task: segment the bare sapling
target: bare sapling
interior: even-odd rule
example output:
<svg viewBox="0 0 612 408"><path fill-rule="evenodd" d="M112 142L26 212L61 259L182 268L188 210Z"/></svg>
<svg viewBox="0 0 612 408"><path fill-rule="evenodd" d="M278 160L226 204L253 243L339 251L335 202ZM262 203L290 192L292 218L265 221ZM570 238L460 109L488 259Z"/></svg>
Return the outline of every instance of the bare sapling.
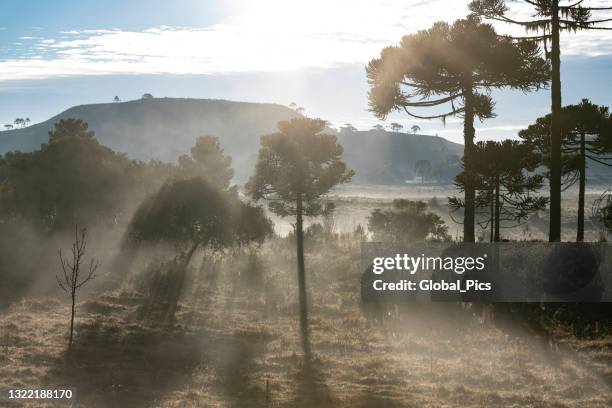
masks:
<svg viewBox="0 0 612 408"><path fill-rule="evenodd" d="M56 275L57 282L60 288L70 296L71 301L70 329L67 355L70 355L72 348L74 328L75 308L76 298L78 290L89 281L95 278L95 273L100 265L98 261L91 257L89 264L83 263L87 245L87 232L86 228L81 229L79 233L78 225L76 225L74 238L71 249L71 258L64 256L61 249L58 252L62 271L62 275Z"/></svg>

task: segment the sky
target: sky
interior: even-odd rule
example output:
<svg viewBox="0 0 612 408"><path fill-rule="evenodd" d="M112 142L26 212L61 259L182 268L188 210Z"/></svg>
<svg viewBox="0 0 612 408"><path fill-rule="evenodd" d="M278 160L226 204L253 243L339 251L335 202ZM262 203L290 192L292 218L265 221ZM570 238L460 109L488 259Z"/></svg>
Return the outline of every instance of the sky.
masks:
<svg viewBox="0 0 612 408"><path fill-rule="evenodd" d="M0 20L0 123L10 123L16 117L28 117L36 124L74 105L110 102L116 94L123 100L136 99L146 92L155 96L209 98L288 104L294 102L303 107L307 115L324 118L338 126L348 122L361 129L367 129L379 122L367 109L367 86L364 66L386 46L397 44L403 35L427 28L437 20L452 21L467 14L467 0L366 0L312 0L308 1L280 0L145 0L67 1L4 0ZM612 30L564 35L562 40L563 62L564 103L573 103L585 96L600 104L612 105ZM477 125L477 137L481 139L513 137L522 128L550 109L548 90L525 96L517 92L493 92L498 117ZM445 124L438 121L416 121L401 115L393 115L383 125L393 121L409 126L417 123L427 134L438 134L456 142L461 142L460 119L452 119ZM586 0L592 6L609 6L612 0ZM497 25L499 32L518 33L516 28ZM525 17L528 10L517 5L514 12Z"/></svg>

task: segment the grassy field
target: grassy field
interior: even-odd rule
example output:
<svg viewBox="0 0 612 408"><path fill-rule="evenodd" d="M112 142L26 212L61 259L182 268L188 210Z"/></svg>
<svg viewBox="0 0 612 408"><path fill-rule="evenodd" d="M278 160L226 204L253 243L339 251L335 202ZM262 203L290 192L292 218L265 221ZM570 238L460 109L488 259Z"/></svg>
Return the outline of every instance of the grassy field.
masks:
<svg viewBox="0 0 612 408"><path fill-rule="evenodd" d="M390 205L393 199L401 198L424 201L430 204L430 208L444 219L452 237L460 239L462 235L462 225L453 220L447 206L448 197L458 195L453 185L432 184L401 186L350 185L338 187L333 196L337 204L336 219L336 226L339 231L352 232L358 224L367 225L367 218L373 209ZM502 225L501 237L512 240L547 240L548 232L548 215L546 211L531 215L529 221L513 227L509 224ZM578 204L578 189L573 187L563 192L562 200L562 224L563 240L574 241L576 237L576 224ZM585 241L598 241L600 237L600 230L592 221L592 206L594 201L599 198L605 189L601 187L594 187L587 190L585 197ZM489 230L476 226L476 236L485 241L489 241ZM281 220L275 220L279 225L282 233L290 228ZM454 220L461 219L461 215L454 215Z"/></svg>
<svg viewBox="0 0 612 408"><path fill-rule="evenodd" d="M612 405L612 336L578 340L562 325L536 330L498 316L482 321L480 311L456 305L411 305L401 310L391 310L382 323L366 319L359 298L358 246L347 237L307 246L307 268L311 310L311 341L314 357L308 362L302 358L299 338L292 243L278 239L266 244L259 254L263 269L254 273L241 255L227 256L213 268L196 265L191 272L192 280L173 325L141 317L145 298L137 276L127 280L122 288L109 291L94 291L83 296L78 306L74 355L70 363L65 358L68 323L68 305L53 298L25 298L0 315L0 388L73 388L76 396L74 407L386 407L608 407ZM23 404L3 401L0 406L58 406L33 401Z"/></svg>

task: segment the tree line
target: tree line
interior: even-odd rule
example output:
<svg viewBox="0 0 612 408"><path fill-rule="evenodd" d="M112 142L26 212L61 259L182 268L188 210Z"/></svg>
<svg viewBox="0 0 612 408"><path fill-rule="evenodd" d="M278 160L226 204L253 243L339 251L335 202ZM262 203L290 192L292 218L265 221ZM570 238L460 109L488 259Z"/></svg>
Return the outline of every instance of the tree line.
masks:
<svg viewBox="0 0 612 408"><path fill-rule="evenodd" d="M24 118L18 117L12 122L14 123L9 123L4 125L5 130L11 130L17 128L24 128L30 125L31 121L29 117Z"/></svg>
<svg viewBox="0 0 612 408"><path fill-rule="evenodd" d="M550 190L547 202L549 209L549 241L561 240L561 190L572 180L565 180L564 176L578 174L580 189L577 241L584 238L584 194L586 159L606 164L605 154L610 153L610 116L605 107L597 107L587 100L579 105L563 108L561 103L560 56L560 33L582 30L612 29L603 25L611 20L592 16L612 7L587 7L582 0L563 5L560 0L522 0L533 9L534 18L525 22L513 18L509 0L473 0L469 5L471 15L452 24L437 22L429 29L402 37L400 45L383 48L380 57L370 61L366 68L369 90L370 110L382 120L394 111L401 111L413 118L446 120L450 116L462 117L464 142L463 171L456 181L463 193L463 198L450 198L449 205L463 210L463 240L474 243L478 212L488 207L493 225L499 225L500 220L509 218L518 222L525 217L525 212L543 208L545 201L533 199L530 194L541 187L538 178L515 174L517 169L485 168L478 162L502 149L518 154L518 150L526 151L547 168L546 177ZM527 92L539 90L551 86L551 112L547 119L538 119L535 125L520 133L527 147L510 144L475 144L474 119L482 121L496 116L491 95L491 89L515 89ZM498 34L491 24L484 23L483 19L521 26L528 32L537 34L518 37ZM491 173L505 171L505 176L500 175L500 187L491 187ZM534 171L533 160L528 159L523 171ZM421 109L430 110L430 114L417 113ZM510 180L516 184L508 190Z"/></svg>
<svg viewBox="0 0 612 408"><path fill-rule="evenodd" d="M72 298L70 339L73 333L75 306L78 289L93 278L100 265L93 256L89 263L84 262L86 230L77 225L119 227L127 226L123 249L137 249L140 245L169 244L175 248L175 255L163 263L164 272L155 276L148 305L160 309L156 317L164 321L173 322L192 258L198 252L210 254L235 247L260 245L274 233L272 223L258 202L267 202L269 211L279 216L293 219L296 250L300 330L304 355L310 355L306 271L304 252L304 218L330 215L335 206L325 198L334 186L351 181L353 173L342 160L343 149L334 135L325 133L326 121L300 117L278 124L278 131L261 137L261 145L253 175L245 186L247 201L231 183L233 175L231 158L224 153L217 138L210 136L198 137L188 154L181 155L175 163L147 162L135 161L100 144L86 123L78 119L61 119L50 132L48 142L31 153L12 152L0 157L0 222L5 229L24 220L32 224L43 236L65 232L75 236L69 258L58 252L62 272L57 275L58 285ZM490 209L490 218L479 217L480 222L491 223L492 240L499 240L500 221L522 219L532 211L543 207L548 199L531 194L540 187L544 176L532 172L542 161L533 148L542 144L538 126L525 130L524 137L530 141L479 142L475 144L473 174L477 175L475 186L477 207ZM447 227L439 215L429 211L427 203L396 199L389 209L375 209L368 218L368 230L374 239L399 241L422 240L450 241ZM599 152L600 143L579 120L578 109L572 108L576 131L567 130L567 154L575 155L574 146L578 140L578 152ZM104 267L116 279L115 268L122 273L130 269L129 263L116 263ZM608 119L607 110L582 102L587 111ZM458 186L462 188L461 180L465 172L457 177ZM581 168L579 160L573 171L578 173Z"/></svg>
<svg viewBox="0 0 612 408"><path fill-rule="evenodd" d="M121 228L127 227L122 248L129 259L140 245L167 243L175 248L175 255L162 265L165 270L152 284L150 306L162 306L162 321L172 321L187 278L188 267L196 252L215 253L232 247L257 246L273 234L272 223L257 201L266 200L272 213L295 219L295 230L302 341L305 354L309 354L303 218L332 213L334 206L323 198L335 185L349 181L353 174L341 159L343 150L334 136L324 133L326 121L301 117L278 123L278 133L262 136L258 162L245 190L251 201L241 198L237 186L231 184L233 173L231 158L224 153L216 136L199 136L189 153L180 156L176 163L147 162L135 161L100 144L88 124L79 119L69 118L60 120L49 133L48 142L32 153L10 152L0 158L0 224L6 230L25 222L43 236L70 234L74 237L70 257L58 252L61 271L57 276L57 284L72 298L69 353L71 349L77 291L80 287L94 278L100 264L92 257L89 267L84 261L87 240L86 229L77 226ZM105 272L118 282L129 267L129 262L116 262L107 266ZM11 252L15 248L0 246L0 252ZM0 264L0 268L12 266Z"/></svg>

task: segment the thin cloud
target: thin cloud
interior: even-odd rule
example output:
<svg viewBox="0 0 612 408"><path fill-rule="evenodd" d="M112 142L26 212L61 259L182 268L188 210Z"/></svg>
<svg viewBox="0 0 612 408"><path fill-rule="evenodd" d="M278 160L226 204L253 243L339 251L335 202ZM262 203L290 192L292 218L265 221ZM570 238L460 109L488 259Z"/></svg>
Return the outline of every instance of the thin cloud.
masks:
<svg viewBox="0 0 612 408"><path fill-rule="evenodd" d="M222 22L205 28L159 26L140 31L129 31L111 28L99 30L83 29L62 31L55 37L35 38L31 37L19 56L0 60L0 80L18 80L81 75L144 74L207 74L253 72L280 72L312 67L325 68L357 63L362 64L379 54L381 48L398 42L403 35L430 26L432 22L439 20L451 21L467 14L467 2L430 1L394 2L383 0L324 1L316 0L300 3L277 0L269 0L264 4L251 0L241 5L238 13L229 16ZM564 37L563 51L565 55L584 55L588 56L612 54L612 33L575 33L570 41Z"/></svg>

